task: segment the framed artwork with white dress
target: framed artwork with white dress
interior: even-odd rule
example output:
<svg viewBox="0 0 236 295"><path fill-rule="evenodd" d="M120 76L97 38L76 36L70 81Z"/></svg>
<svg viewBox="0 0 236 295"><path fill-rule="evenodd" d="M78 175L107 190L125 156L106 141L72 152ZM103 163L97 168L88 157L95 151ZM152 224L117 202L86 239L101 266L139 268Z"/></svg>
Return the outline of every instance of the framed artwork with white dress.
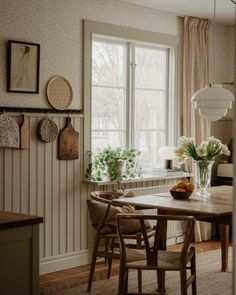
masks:
<svg viewBox="0 0 236 295"><path fill-rule="evenodd" d="M39 93L39 76L40 54L40 45L35 43L8 40L7 56L7 92L12 92L35 93Z"/></svg>

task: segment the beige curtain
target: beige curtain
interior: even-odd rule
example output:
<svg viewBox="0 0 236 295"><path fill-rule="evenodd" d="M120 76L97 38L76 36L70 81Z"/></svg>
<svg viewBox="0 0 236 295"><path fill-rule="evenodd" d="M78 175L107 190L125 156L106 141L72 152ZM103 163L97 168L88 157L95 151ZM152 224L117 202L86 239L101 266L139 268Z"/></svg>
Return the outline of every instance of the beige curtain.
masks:
<svg viewBox="0 0 236 295"><path fill-rule="evenodd" d="M182 115L182 135L190 137L194 137L196 142L199 143L210 136L210 125L208 121L200 116L198 111L194 109L193 103L191 103L191 99L194 93L199 89L205 87L209 82L209 33L210 21L202 19L186 16L184 19L183 48L183 86ZM209 239L211 235L211 228L210 224L201 222L196 222L195 233L195 240L200 241Z"/></svg>

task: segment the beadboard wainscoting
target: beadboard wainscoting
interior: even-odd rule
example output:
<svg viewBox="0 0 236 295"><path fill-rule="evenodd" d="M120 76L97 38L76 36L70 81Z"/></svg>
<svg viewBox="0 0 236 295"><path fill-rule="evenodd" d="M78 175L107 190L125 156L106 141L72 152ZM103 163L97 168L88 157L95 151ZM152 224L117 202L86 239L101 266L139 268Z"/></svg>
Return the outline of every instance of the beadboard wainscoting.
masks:
<svg viewBox="0 0 236 295"><path fill-rule="evenodd" d="M81 187L83 176L81 173L83 162L81 158L83 154L83 120L81 115L71 115L72 125L80 133L80 148L79 159L67 161L58 159L57 155L58 151L58 142L57 138L53 143L45 143L40 140L37 135L37 128L40 120L44 118L46 114L25 114L25 119L28 124L30 132L30 138L29 149L25 150L5 148L0 148L0 209L8 211L42 216L45 220L40 226L40 249L41 273L58 269L49 262L56 261L60 257L68 256L68 253L74 253L87 248L86 243L82 241L81 237L87 236L87 221L83 223L84 214L80 213L86 210L86 203L87 195L81 195ZM59 130L65 127L67 115L57 114L47 114L46 116L52 119L56 123ZM21 119L20 114L9 114L20 123ZM84 256L84 252L80 255Z"/></svg>
<svg viewBox="0 0 236 295"><path fill-rule="evenodd" d="M83 115L71 115L72 121L72 126L80 133L80 146L79 159L75 160L58 160L58 138L52 143L45 143L40 140L37 135L37 128L41 119L45 117L45 114L25 114L25 119L28 124L30 132L30 138L29 149L25 150L6 148L0 148L0 209L12 212L42 216L45 220L40 226L40 274L46 273L89 263L91 251L93 243L94 230L91 226L87 210L87 202L90 192L97 190L116 190L118 185L99 185L84 182L83 139ZM142 181L121 184L121 188L128 189L134 189L136 193L146 187L154 187L170 185L177 181L175 179L164 179L160 180ZM54 120L60 130L65 127L67 114L47 114L48 117ZM8 114L16 119L19 124L21 120L21 114ZM175 228L171 229L168 238L175 238Z"/></svg>

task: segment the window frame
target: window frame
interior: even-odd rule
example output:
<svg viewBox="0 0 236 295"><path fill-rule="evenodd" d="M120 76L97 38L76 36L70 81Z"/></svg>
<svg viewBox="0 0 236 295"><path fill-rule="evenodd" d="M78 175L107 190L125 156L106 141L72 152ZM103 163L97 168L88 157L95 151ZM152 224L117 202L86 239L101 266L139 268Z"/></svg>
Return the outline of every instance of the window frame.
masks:
<svg viewBox="0 0 236 295"><path fill-rule="evenodd" d="M129 93L129 88L128 81L129 77L128 68L130 68L126 65L129 63L129 56L128 52L129 48L129 43L127 40L123 40L112 38L102 35L92 34L95 36L92 36L92 41L103 42L106 44L118 45L123 46L127 49L127 54L125 58L125 62L126 66L125 65L126 74L125 72L126 77L125 84L124 82L124 87L117 87L101 85L94 85L91 78L91 82L91 92L93 87L98 87L110 89L108 88L116 88L124 91L125 95L125 97L128 97ZM126 115L125 117L126 121L124 125L124 129L116 129L115 131L120 132L124 132L125 136L126 147L124 148L127 148L127 142L129 134L127 131L128 122L127 121L129 117L127 111L128 107L129 108L128 102L126 99L125 107ZM90 130L91 140L91 144L92 142L92 126ZM91 94L91 98L90 96L91 103L91 107L92 109L92 91ZM92 118L90 118L91 127L92 125ZM114 130L108 130L109 131L114 132ZM92 78L92 69L91 71L91 76ZM101 130L106 132L107 130L103 130ZM92 110L91 109L91 114L92 114ZM90 149L91 151L91 147L90 145ZM92 57L92 52L91 55Z"/></svg>
<svg viewBox="0 0 236 295"><path fill-rule="evenodd" d="M169 139L171 139L176 135L172 133L174 132L169 132L170 126L168 119L169 103L169 91L170 93L169 84L169 79L168 79L170 68L169 57L171 53L170 54L170 49L166 46L160 46L159 44L149 44L141 42L134 41L133 46L135 51L136 48L145 48L153 50L154 49L162 50L162 47L163 47L163 51L167 51L166 66L166 86L165 93L166 97L165 110L165 126L167 130L167 134L164 135L165 139L165 140L169 145L173 141ZM135 110L134 112L135 104L135 93L136 87L135 82L134 83L132 87L131 91L133 91L133 96L130 102L133 114L130 117L132 121L133 118L133 122L131 122L131 137L132 135L131 143L131 147L133 147L135 142L134 135L135 137L135 125L134 127L135 119ZM135 80L135 66L133 67L134 71L132 75L134 82ZM135 52L133 52L133 58L132 63L136 63L135 57ZM151 131L158 131L161 129L153 129Z"/></svg>
<svg viewBox="0 0 236 295"><path fill-rule="evenodd" d="M91 148L91 112L92 104L91 106L92 83L91 77L92 73L92 43L93 35L97 35L106 37L110 39L119 40L126 42L131 41L147 45L154 45L168 47L170 52L169 57L169 81L171 82L168 86L169 97L168 101L167 110L169 110L169 116L165 118L170 120L170 125L173 132L173 140L171 134L168 134L167 143L174 146L178 134L179 122L177 122L178 112L178 87L177 82L178 62L177 64L179 49L179 37L158 33L152 32L110 24L87 20L83 20L84 31L83 66L83 97L84 119L84 168L87 167L89 159L87 155ZM131 120L130 112L132 112L132 108L131 105L127 105L127 118ZM131 145L133 141L130 135L127 135L127 145ZM126 83L133 83L130 80ZM127 71L130 71L129 67L127 67ZM126 76L130 78L130 75ZM129 92L127 95L131 95ZM132 99L128 100L132 102Z"/></svg>

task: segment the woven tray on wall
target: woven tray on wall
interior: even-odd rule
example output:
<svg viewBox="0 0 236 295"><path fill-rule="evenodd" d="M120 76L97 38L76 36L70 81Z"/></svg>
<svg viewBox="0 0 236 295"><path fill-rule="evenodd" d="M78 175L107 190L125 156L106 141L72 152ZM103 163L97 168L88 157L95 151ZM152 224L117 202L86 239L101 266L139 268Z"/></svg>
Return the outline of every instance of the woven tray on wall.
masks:
<svg viewBox="0 0 236 295"><path fill-rule="evenodd" d="M41 120L38 126L38 134L40 139L44 142L49 143L53 142L56 138L58 134L58 128L55 122L52 120L48 118L45 118Z"/></svg>
<svg viewBox="0 0 236 295"><path fill-rule="evenodd" d="M59 110L63 110L68 108L72 101L73 96L73 92L70 84L64 77L60 76L54 76L48 82L46 91L47 93L47 98L52 107Z"/></svg>

